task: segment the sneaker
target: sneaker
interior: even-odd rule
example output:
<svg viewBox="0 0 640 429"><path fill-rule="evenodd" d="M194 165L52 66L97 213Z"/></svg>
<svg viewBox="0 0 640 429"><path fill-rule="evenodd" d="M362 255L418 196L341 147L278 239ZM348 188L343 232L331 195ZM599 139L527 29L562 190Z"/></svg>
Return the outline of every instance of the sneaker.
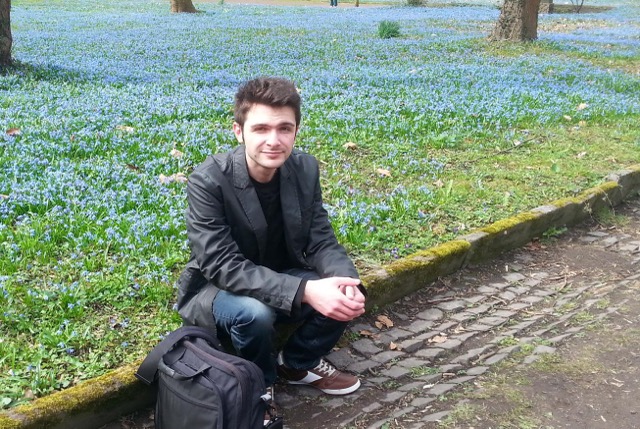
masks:
<svg viewBox="0 0 640 429"><path fill-rule="evenodd" d="M265 412L263 426L267 427L266 426L279 414L277 406L275 402L275 398L274 393L275 389L273 385L266 388L266 394L262 396L263 400L267 403L267 409Z"/></svg>
<svg viewBox="0 0 640 429"><path fill-rule="evenodd" d="M308 385L316 388L329 395L345 395L353 392L359 388L361 384L358 378L350 374L340 371L325 359L321 359L320 363L314 368L307 370L299 370L287 367L284 363L281 352L277 357L278 369L278 375L289 384Z"/></svg>

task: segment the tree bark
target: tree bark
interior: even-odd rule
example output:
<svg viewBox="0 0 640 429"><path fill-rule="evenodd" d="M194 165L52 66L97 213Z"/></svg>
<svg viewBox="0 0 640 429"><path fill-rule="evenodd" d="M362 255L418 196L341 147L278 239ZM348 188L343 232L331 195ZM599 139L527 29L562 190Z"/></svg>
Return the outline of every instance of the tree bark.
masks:
<svg viewBox="0 0 640 429"><path fill-rule="evenodd" d="M11 64L12 33L11 35L10 17L11 0L0 0L0 66Z"/></svg>
<svg viewBox="0 0 640 429"><path fill-rule="evenodd" d="M171 13L196 13L197 11L192 2L192 0L171 0Z"/></svg>
<svg viewBox="0 0 640 429"><path fill-rule="evenodd" d="M540 4L540 0L504 0L504 2L499 19L490 36L489 39L493 41L507 40L512 41L527 41L537 39L538 13Z"/></svg>

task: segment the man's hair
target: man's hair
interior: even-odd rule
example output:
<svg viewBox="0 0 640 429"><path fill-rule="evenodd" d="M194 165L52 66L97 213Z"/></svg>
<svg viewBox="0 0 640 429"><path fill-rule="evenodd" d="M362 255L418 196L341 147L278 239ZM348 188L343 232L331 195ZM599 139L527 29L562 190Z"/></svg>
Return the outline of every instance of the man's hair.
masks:
<svg viewBox="0 0 640 429"><path fill-rule="evenodd" d="M247 112L256 104L261 104L273 107L291 107L295 114L296 126L300 126L301 116L301 99L294 83L286 79L271 77L261 77L246 82L240 86L235 96L234 120L243 128Z"/></svg>

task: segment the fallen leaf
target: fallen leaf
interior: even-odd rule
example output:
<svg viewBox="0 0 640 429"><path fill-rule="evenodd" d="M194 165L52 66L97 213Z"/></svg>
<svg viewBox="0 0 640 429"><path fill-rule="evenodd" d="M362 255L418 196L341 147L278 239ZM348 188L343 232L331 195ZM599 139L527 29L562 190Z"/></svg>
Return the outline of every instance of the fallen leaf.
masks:
<svg viewBox="0 0 640 429"><path fill-rule="evenodd" d="M343 146L343 148L351 150L356 150L358 146L357 145L356 143L350 142L346 142Z"/></svg>
<svg viewBox="0 0 640 429"><path fill-rule="evenodd" d="M434 343L438 344L447 341L447 339L446 335L436 335L428 340L428 342Z"/></svg>
<svg viewBox="0 0 640 429"><path fill-rule="evenodd" d="M436 186L436 187L441 188L444 186L444 182L441 180L439 179L432 183Z"/></svg>
<svg viewBox="0 0 640 429"><path fill-rule="evenodd" d="M578 125L582 127L586 126L587 125L586 121L582 120L578 122Z"/></svg>
<svg viewBox="0 0 640 429"><path fill-rule="evenodd" d="M130 133L132 133L136 130L133 127L124 125L120 125L116 126L117 131L118 130L123 131Z"/></svg>
<svg viewBox="0 0 640 429"><path fill-rule="evenodd" d="M185 183L189 180L188 179L184 173L180 172L173 175L174 176L174 180L179 183Z"/></svg>
<svg viewBox="0 0 640 429"><path fill-rule="evenodd" d="M584 157L587 153L588 152L580 152L580 153L576 155L576 158L580 159Z"/></svg>
<svg viewBox="0 0 640 429"><path fill-rule="evenodd" d="M35 398L35 395L31 389L27 389L24 394L24 398L29 399L31 399L30 400Z"/></svg>
<svg viewBox="0 0 640 429"><path fill-rule="evenodd" d="M10 136L16 136L21 135L21 130L18 128L11 128L7 130L6 129L6 134Z"/></svg>
<svg viewBox="0 0 640 429"><path fill-rule="evenodd" d="M453 333L457 334L463 332L467 331L466 330L462 325L458 325L453 331Z"/></svg>
<svg viewBox="0 0 640 429"><path fill-rule="evenodd" d="M184 154L180 151L174 148L170 151L170 155L175 158L182 158Z"/></svg>
<svg viewBox="0 0 640 429"><path fill-rule="evenodd" d="M582 103L578 105L576 109L579 111L586 109L588 106L588 104L584 103Z"/></svg>
<svg viewBox="0 0 640 429"><path fill-rule="evenodd" d="M126 166L128 168L131 170L135 171L139 171L140 169L141 168L137 166L129 163L127 163Z"/></svg>
<svg viewBox="0 0 640 429"><path fill-rule="evenodd" d="M378 173L378 174L386 177L390 177L391 176L391 172L388 170L380 168L378 168L377 170L376 168L376 173Z"/></svg>
<svg viewBox="0 0 640 429"><path fill-rule="evenodd" d="M169 184L174 182L181 183L185 183L189 180L188 179L184 173L180 172L169 176L162 174L159 175L159 180L161 184Z"/></svg>
<svg viewBox="0 0 640 429"><path fill-rule="evenodd" d="M523 143L519 140L515 140L513 143L513 145L517 147L518 146L522 144Z"/></svg>
<svg viewBox="0 0 640 429"><path fill-rule="evenodd" d="M396 343L392 342L389 345L389 349L392 350L396 350L398 349L398 345Z"/></svg>
<svg viewBox="0 0 640 429"><path fill-rule="evenodd" d="M572 117L567 115L564 115L563 118L568 121L571 121L572 119Z"/></svg>
<svg viewBox="0 0 640 429"><path fill-rule="evenodd" d="M435 224L434 223L431 227L431 230L434 234L439 235L445 234L447 231L446 227L443 225L439 223Z"/></svg>
<svg viewBox="0 0 640 429"><path fill-rule="evenodd" d="M359 334L366 337L373 337L376 335L372 332L367 330L363 330L359 331Z"/></svg>
<svg viewBox="0 0 640 429"><path fill-rule="evenodd" d="M377 317L377 321L383 324L385 327L390 328L394 326L394 324L392 320L388 317L385 315L380 315Z"/></svg>
<svg viewBox="0 0 640 429"><path fill-rule="evenodd" d="M374 321L374 326L375 324L376 328L380 329L380 330L384 328L384 325L380 322L376 321L375 323Z"/></svg>

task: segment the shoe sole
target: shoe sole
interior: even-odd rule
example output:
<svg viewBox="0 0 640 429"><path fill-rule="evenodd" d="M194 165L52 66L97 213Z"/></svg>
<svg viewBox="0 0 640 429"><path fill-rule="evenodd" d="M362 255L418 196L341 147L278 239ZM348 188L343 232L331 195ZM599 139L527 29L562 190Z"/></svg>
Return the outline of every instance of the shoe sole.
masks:
<svg viewBox="0 0 640 429"><path fill-rule="evenodd" d="M339 396L348 394L353 392L357 390L361 385L360 379L353 385L346 388L340 389L323 389L306 382L300 382L288 380L287 379L286 383L293 385L303 385L315 388L321 391L326 394L330 395Z"/></svg>

